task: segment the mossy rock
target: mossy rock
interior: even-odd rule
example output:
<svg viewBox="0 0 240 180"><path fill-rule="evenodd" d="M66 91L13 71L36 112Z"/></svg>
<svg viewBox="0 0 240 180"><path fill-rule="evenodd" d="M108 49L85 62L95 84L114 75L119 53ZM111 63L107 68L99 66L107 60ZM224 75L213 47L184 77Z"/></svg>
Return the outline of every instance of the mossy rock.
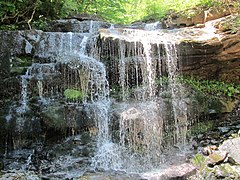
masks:
<svg viewBox="0 0 240 180"><path fill-rule="evenodd" d="M24 75L26 71L26 68L24 67L12 67L10 71L11 75L13 76Z"/></svg>
<svg viewBox="0 0 240 180"><path fill-rule="evenodd" d="M43 112L44 122L48 128L62 129L66 128L67 126L66 119L65 121L64 114L64 107L58 103L55 104L51 105L49 105Z"/></svg>

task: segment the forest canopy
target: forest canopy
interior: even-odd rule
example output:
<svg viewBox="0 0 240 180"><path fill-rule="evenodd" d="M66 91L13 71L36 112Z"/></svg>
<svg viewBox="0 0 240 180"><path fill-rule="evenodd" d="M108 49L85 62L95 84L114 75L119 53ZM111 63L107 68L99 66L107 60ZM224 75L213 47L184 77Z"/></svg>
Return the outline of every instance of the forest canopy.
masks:
<svg viewBox="0 0 240 180"><path fill-rule="evenodd" d="M34 27L41 28L45 22L49 20L69 17L75 14L94 14L112 23L125 24L129 24L136 21L148 20L149 19L155 20L159 20L165 16L169 11L183 11L187 9L199 6L204 7L211 6L223 3L230 2L230 0L7 0L0 0L0 10L1 28L4 24L4 27L12 28L21 27Z"/></svg>

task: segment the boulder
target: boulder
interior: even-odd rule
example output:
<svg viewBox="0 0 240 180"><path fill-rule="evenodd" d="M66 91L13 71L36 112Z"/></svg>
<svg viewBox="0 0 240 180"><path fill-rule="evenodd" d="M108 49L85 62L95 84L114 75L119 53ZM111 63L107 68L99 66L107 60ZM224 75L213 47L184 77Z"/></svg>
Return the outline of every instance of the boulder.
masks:
<svg viewBox="0 0 240 180"><path fill-rule="evenodd" d="M213 153L208 156L210 160L209 163L209 165L213 165L221 163L227 158L228 153L225 151L217 151Z"/></svg>
<svg viewBox="0 0 240 180"><path fill-rule="evenodd" d="M223 143L219 148L220 151L224 151L228 152L229 155L228 156L232 158L236 163L240 164L240 158L239 154L240 150L240 137L236 137L238 138L230 139L229 139L223 142Z"/></svg>

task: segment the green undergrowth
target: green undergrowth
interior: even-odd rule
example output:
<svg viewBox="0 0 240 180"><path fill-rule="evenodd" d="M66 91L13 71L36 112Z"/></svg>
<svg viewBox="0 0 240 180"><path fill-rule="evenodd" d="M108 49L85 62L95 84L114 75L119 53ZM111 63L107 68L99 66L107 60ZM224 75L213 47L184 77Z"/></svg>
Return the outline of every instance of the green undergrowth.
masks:
<svg viewBox="0 0 240 180"><path fill-rule="evenodd" d="M202 80L192 77L181 77L179 81L185 84L197 92L199 92L206 95L218 98L228 98L230 99L239 98L240 94L240 85L235 85L230 83L222 82L224 81L210 80Z"/></svg>
<svg viewBox="0 0 240 180"><path fill-rule="evenodd" d="M220 99L223 98L234 99L238 99L240 96L240 85L233 84L221 81L215 80L202 80L195 77L182 76L178 76L180 77L177 77L177 82L181 83L185 85L193 90L198 94L200 95L200 94L211 97ZM169 84L169 78L165 76L159 77L161 78L156 79L155 83L160 86L165 86Z"/></svg>
<svg viewBox="0 0 240 180"><path fill-rule="evenodd" d="M202 122L196 123L195 125L191 127L189 133L188 131L189 135L188 133L189 136L196 135L208 132L210 130L214 127L214 122L212 121L204 121Z"/></svg>
<svg viewBox="0 0 240 180"><path fill-rule="evenodd" d="M240 4L239 1L230 0L226 1L222 0L187 0L189 1L181 0L127 0L87 0L83 1L71 0L53 0L49 1L35 0L30 1L28 0L23 0L11 1L0 0L0 29L8 30L23 29L38 29L47 30L47 22L48 22L54 19L68 18L77 14L93 14L106 21L117 24L130 24L139 21L157 21L162 19L168 14L173 12L176 13L180 12L180 14L190 16L195 13L195 10L212 7L222 6L225 8L234 7L238 8Z"/></svg>
<svg viewBox="0 0 240 180"><path fill-rule="evenodd" d="M65 99L66 98L70 100L83 100L86 96L82 91L73 89L66 89L64 92Z"/></svg>

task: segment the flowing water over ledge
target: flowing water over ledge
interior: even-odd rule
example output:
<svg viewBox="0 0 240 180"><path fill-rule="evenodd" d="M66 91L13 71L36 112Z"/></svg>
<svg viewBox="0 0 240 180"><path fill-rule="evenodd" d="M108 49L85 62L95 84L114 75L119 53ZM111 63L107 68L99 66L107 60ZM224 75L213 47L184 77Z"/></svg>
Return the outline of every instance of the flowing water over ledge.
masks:
<svg viewBox="0 0 240 180"><path fill-rule="evenodd" d="M179 82L178 77L181 73L181 63L178 57L178 41L179 33L172 31L151 31L131 29L117 29L111 28L100 31L100 39L96 36L90 26L89 32L79 33L48 33L40 32L30 33L20 32L17 42L20 47L24 44L25 53L33 55L32 65L27 68L25 75L20 76L21 90L19 99L13 102L6 117L7 122L15 128L11 137L6 136L5 169L11 169L32 170L49 177L66 178L76 178L82 176L85 171L93 171L97 170L106 171L112 170L123 171L130 173L141 173L165 166L171 159L176 158L180 162L184 159L188 149L187 142L187 132L190 126L198 121L197 116L199 112L197 103L192 97L191 93ZM41 136L32 136L38 140L31 143L32 149L26 148L25 139L25 134L34 134L34 130ZM71 136L65 140L55 146L49 145L57 140L48 138L61 131L64 137ZM67 97L68 90L75 90L79 93L77 97ZM18 160L12 163L11 158ZM16 151L10 151L11 147Z"/></svg>

